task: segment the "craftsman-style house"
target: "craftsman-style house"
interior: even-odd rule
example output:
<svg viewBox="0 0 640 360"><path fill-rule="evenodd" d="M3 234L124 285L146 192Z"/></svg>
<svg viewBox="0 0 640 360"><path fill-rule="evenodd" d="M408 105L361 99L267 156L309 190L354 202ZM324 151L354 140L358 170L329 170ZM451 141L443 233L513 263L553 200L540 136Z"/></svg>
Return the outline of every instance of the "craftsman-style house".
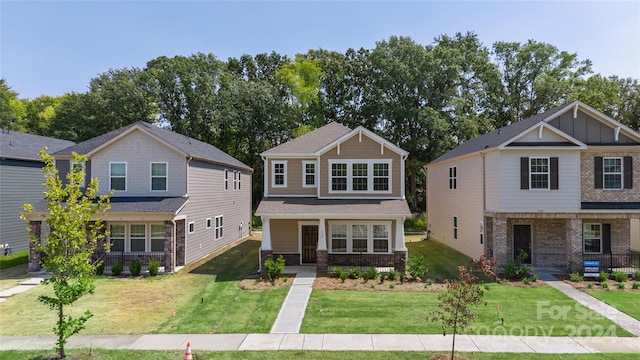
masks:
<svg viewBox="0 0 640 360"><path fill-rule="evenodd" d="M262 155L264 162L264 196L257 209L256 215L261 216L263 229L261 255L261 264L274 257L283 256L287 265L314 264L319 272L326 271L335 266L371 266L403 269L407 253L404 241L404 219L411 215L405 199L404 177L405 161L408 153L363 127L352 130L338 123L331 123L307 134L266 151Z"/></svg>

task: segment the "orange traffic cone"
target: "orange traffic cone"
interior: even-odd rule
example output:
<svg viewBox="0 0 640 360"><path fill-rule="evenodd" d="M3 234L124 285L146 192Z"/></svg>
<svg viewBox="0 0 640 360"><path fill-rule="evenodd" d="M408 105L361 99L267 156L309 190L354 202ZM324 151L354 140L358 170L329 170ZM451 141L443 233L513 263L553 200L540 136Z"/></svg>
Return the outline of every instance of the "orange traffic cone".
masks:
<svg viewBox="0 0 640 360"><path fill-rule="evenodd" d="M189 343L188 341L184 359L185 360L193 360L191 351L191 347L190 342Z"/></svg>

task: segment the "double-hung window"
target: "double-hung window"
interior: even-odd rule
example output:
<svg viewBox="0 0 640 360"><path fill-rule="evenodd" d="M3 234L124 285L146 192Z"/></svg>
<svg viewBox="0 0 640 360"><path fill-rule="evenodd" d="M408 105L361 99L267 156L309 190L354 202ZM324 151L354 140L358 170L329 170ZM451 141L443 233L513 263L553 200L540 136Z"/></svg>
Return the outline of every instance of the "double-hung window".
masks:
<svg viewBox="0 0 640 360"><path fill-rule="evenodd" d="M373 253L385 253L389 252L390 241L389 232L390 230L388 225L383 225L373 224Z"/></svg>
<svg viewBox="0 0 640 360"><path fill-rule="evenodd" d="M332 163L331 166L331 191L347 191L347 163Z"/></svg>
<svg viewBox="0 0 640 360"><path fill-rule="evenodd" d="M157 251L164 251L165 233L165 229L164 224L150 224L151 238L151 247L150 249L152 252Z"/></svg>
<svg viewBox="0 0 640 360"><path fill-rule="evenodd" d="M356 253L367 252L368 248L368 226L364 224L357 224L351 226L352 234L351 238L352 242L352 252Z"/></svg>
<svg viewBox="0 0 640 360"><path fill-rule="evenodd" d="M449 168L449 189L457 189L457 167L455 166Z"/></svg>
<svg viewBox="0 0 640 360"><path fill-rule="evenodd" d="M391 222L384 222L362 221L354 222L339 221L330 223L329 229L330 253L350 253L354 254L367 253L389 253L391 248Z"/></svg>
<svg viewBox="0 0 640 360"><path fill-rule="evenodd" d="M228 184L229 180L228 175L228 171L226 168L224 171L224 189L225 191L228 190Z"/></svg>
<svg viewBox="0 0 640 360"><path fill-rule="evenodd" d="M167 191L167 162L151 162L151 191Z"/></svg>
<svg viewBox="0 0 640 360"><path fill-rule="evenodd" d="M559 186L558 157L522 157L520 162L521 174L520 180L522 190L536 189L541 190L558 190Z"/></svg>
<svg viewBox="0 0 640 360"><path fill-rule="evenodd" d="M530 160L530 189L549 189L549 158L539 158L531 157Z"/></svg>
<svg viewBox="0 0 640 360"><path fill-rule="evenodd" d="M114 190L118 190L125 191L126 189L127 163L117 163L113 162L115 163L110 163L110 189Z"/></svg>
<svg viewBox="0 0 640 360"><path fill-rule="evenodd" d="M85 187L86 185L86 163L84 162L77 162L71 161L71 169L74 170L77 168L79 168L82 173L82 178L81 182L80 187Z"/></svg>
<svg viewBox="0 0 640 360"><path fill-rule="evenodd" d="M125 224L110 224L109 229L110 251L115 252L125 251L125 240L126 236L125 231Z"/></svg>
<svg viewBox="0 0 640 360"><path fill-rule="evenodd" d="M215 217L215 238L216 240L222 238L223 234L223 216L221 215Z"/></svg>
<svg viewBox="0 0 640 360"><path fill-rule="evenodd" d="M622 159L621 157L604 157L603 160L603 189L622 189L623 182Z"/></svg>
<svg viewBox="0 0 640 360"><path fill-rule="evenodd" d="M303 161L302 166L303 175L302 173L303 182L302 186L306 188L316 188L316 161Z"/></svg>
<svg viewBox="0 0 640 360"><path fill-rule="evenodd" d="M347 252L347 224L331 224L331 237L330 235L331 242L331 251L336 253L340 252L345 253Z"/></svg>
<svg viewBox="0 0 640 360"><path fill-rule="evenodd" d="M598 254L602 253L602 225L594 223L584 223L583 226L583 230L584 254Z"/></svg>
<svg viewBox="0 0 640 360"><path fill-rule="evenodd" d="M368 172L367 163L352 163L352 191L368 191Z"/></svg>
<svg viewBox="0 0 640 360"><path fill-rule="evenodd" d="M131 224L130 227L130 251L135 252L133 251L143 252L145 251L146 239L146 228L145 224Z"/></svg>
<svg viewBox="0 0 640 360"><path fill-rule="evenodd" d="M391 190L391 160L364 160L329 160L330 170L329 177L330 189L329 193L389 193Z"/></svg>
<svg viewBox="0 0 640 360"><path fill-rule="evenodd" d="M389 191L389 179L390 175L389 170L389 163L373 163L373 191Z"/></svg>
<svg viewBox="0 0 640 360"><path fill-rule="evenodd" d="M277 188L287 188L287 161L272 161L272 187Z"/></svg>

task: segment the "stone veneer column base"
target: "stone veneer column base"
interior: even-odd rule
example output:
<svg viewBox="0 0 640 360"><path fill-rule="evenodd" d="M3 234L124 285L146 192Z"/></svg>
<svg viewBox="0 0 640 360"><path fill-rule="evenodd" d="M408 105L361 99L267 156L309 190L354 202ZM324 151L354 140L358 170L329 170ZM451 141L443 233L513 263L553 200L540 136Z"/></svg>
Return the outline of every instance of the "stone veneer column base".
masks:
<svg viewBox="0 0 640 360"><path fill-rule="evenodd" d="M266 270L264 264L266 261L270 260L274 260L273 251L271 250L261 250L261 256L260 260L261 262L260 266L261 270L261 274L264 275L266 274Z"/></svg>
<svg viewBox="0 0 640 360"><path fill-rule="evenodd" d="M407 253L409 253L405 250L397 250L395 251L394 252L394 266L395 270L400 271L405 271L406 269L406 265Z"/></svg>
<svg viewBox="0 0 640 360"><path fill-rule="evenodd" d="M316 266L317 272L328 272L328 250L316 250Z"/></svg>
<svg viewBox="0 0 640 360"><path fill-rule="evenodd" d="M30 273L36 273L42 271L41 264L41 256L40 252L36 251L35 248L36 245L31 238L29 240L29 248L28 271ZM41 221L30 221L29 225L30 227L30 237L35 238L38 240L38 245L42 243L41 232Z"/></svg>

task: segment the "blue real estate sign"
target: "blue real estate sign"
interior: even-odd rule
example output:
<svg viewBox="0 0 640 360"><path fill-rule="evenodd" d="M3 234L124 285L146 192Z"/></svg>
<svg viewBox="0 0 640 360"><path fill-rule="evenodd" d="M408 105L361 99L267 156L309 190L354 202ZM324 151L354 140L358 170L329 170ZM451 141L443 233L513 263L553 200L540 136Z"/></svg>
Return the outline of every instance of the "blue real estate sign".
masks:
<svg viewBox="0 0 640 360"><path fill-rule="evenodd" d="M599 275L600 269L600 261L583 261L584 273L584 277L595 277Z"/></svg>

